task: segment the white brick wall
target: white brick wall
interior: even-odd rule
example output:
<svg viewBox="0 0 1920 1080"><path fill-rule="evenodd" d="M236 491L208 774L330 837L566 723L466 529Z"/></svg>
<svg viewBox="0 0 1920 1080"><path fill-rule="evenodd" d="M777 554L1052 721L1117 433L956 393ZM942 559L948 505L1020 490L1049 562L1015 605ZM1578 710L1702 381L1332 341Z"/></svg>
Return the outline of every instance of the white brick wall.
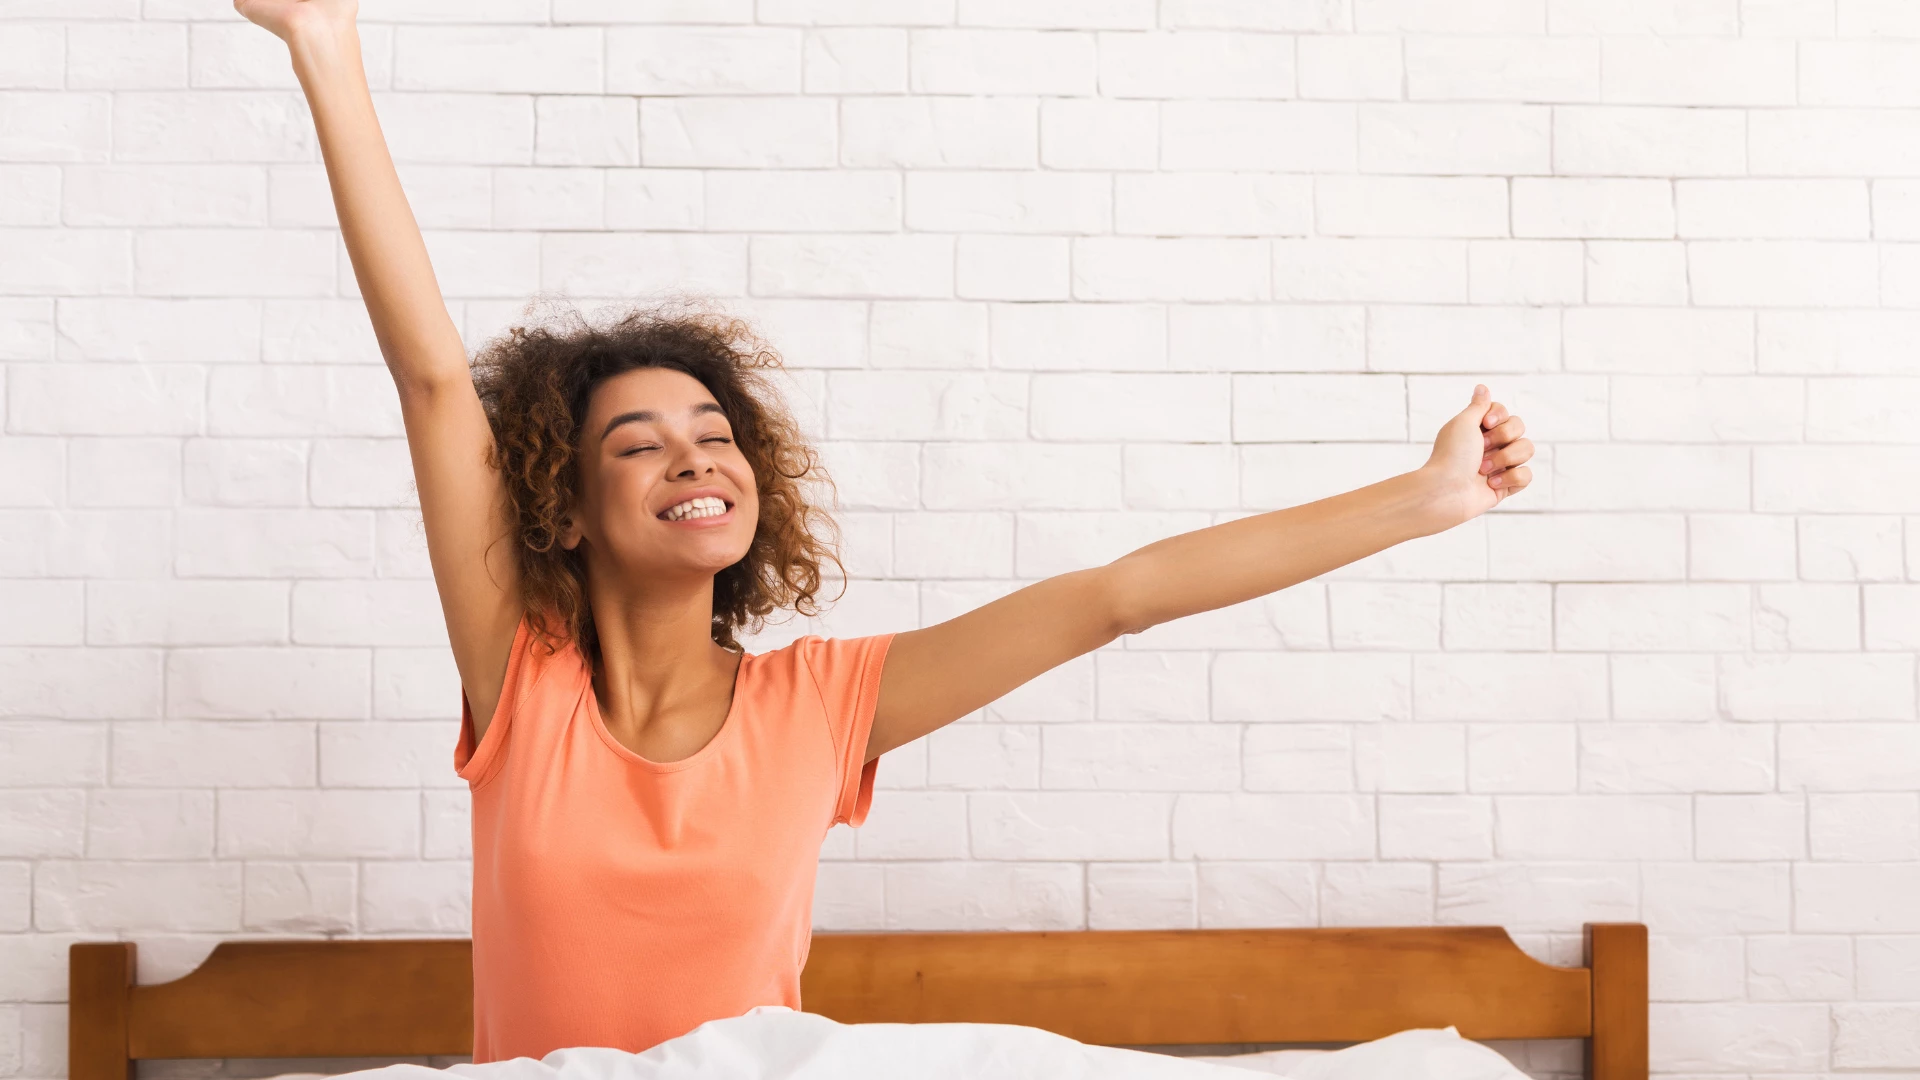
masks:
<svg viewBox="0 0 1920 1080"><path fill-rule="evenodd" d="M458 322L477 346L537 294L597 304L678 289L708 294L757 321L789 357L792 402L835 468L855 581L819 626L774 626L757 643L919 626L1171 532L1327 495L1409 467L1479 379L1527 419L1539 448L1534 489L1491 515L1262 600L1129 637L888 758L871 825L825 845L815 921L827 930L1501 923L1544 959L1574 960L1581 921L1636 918L1651 925L1655 1073L1764 1078L1920 1069L1920 311L1920 6L1903 0L910 0L484 0L366 0L363 38L379 109ZM450 771L457 693L421 542L397 411L338 240L314 136L281 47L216 0L0 0L0 867L0 1078L64 1075L64 947L118 935L144 943L143 979L178 974L223 935L463 934L467 926L467 796ZM1505 1046L1535 1076L1575 1072L1571 1046Z"/></svg>

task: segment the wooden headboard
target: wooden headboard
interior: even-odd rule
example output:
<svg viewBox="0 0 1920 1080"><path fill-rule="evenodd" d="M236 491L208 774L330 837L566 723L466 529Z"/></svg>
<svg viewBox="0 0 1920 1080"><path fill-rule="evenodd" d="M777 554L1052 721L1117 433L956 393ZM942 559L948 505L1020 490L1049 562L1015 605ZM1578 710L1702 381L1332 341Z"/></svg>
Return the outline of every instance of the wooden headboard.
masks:
<svg viewBox="0 0 1920 1080"><path fill-rule="evenodd" d="M845 1022L995 1022L1031 1025L1099 1045L1156 1045L1364 1041L1409 1028L1449 1026L1474 1039L1584 1038L1589 1080L1647 1080L1647 929L1619 923L1586 925L1585 967L1562 969L1527 957L1499 927L952 933L816 934L802 979L805 1009ZM133 1059L462 1055L472 1051L471 947L465 940L223 942L198 969L172 983L134 985L135 945L125 942L75 944L70 949L70 1080L129 1080Z"/></svg>

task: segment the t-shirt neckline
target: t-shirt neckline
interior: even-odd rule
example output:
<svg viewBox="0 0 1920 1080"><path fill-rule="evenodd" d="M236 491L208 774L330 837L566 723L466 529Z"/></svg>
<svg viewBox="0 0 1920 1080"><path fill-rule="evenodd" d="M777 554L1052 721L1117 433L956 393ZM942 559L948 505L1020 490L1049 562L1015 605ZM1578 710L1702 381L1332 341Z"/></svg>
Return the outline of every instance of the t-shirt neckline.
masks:
<svg viewBox="0 0 1920 1080"><path fill-rule="evenodd" d="M720 729L702 746L689 756L670 762L655 761L632 750L612 735L604 720L592 682L592 672L588 670L583 691L593 727L601 739L617 756L634 765L656 772L677 772L694 766L714 755L739 724L735 716L741 706L741 689L747 665L755 656L743 650L736 668L728 708Z"/></svg>

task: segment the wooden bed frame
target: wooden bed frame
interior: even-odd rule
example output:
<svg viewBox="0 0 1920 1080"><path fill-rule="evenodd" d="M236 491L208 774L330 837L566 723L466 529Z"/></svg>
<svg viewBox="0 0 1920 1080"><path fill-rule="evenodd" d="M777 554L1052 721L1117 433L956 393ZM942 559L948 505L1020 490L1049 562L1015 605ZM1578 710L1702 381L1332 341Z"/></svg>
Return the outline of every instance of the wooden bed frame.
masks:
<svg viewBox="0 0 1920 1080"><path fill-rule="evenodd" d="M1367 1041L1409 1028L1453 1025L1473 1039L1584 1038L1588 1080L1647 1080L1647 929L1638 923L1587 924L1584 967L1561 968L1534 961L1499 927L957 933L816 934L803 978L805 1008L844 1022L1001 1022L1041 1027L1089 1043L1126 1046ZM311 940L222 943L197 970L174 982L136 986L133 942L77 943L70 950L70 1080L130 1080L133 1059L463 1055L471 1052L471 947L467 940Z"/></svg>

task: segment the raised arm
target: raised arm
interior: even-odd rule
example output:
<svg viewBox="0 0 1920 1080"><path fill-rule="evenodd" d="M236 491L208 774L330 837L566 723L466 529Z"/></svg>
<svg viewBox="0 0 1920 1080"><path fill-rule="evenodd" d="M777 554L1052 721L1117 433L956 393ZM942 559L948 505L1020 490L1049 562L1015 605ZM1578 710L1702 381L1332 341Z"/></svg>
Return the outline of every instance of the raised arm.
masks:
<svg viewBox="0 0 1920 1080"><path fill-rule="evenodd" d="M520 610L517 575L504 488L490 461L492 433L471 380L464 346L442 299L422 237L403 193L375 113L360 56L355 0L235 0L238 12L285 40L315 123L343 236L381 351L397 386L425 526L429 555L456 663L480 735L494 711Z"/></svg>
<svg viewBox="0 0 1920 1080"><path fill-rule="evenodd" d="M867 752L868 760L966 715L1044 672L1130 632L1273 593L1407 540L1445 530L1478 515L1529 484L1532 446L1518 417L1511 417L1480 386L1468 407L1443 426L1426 466L1362 488L1304 505L1244 518L1154 542L1104 566L1055 576L936 626L899 634L889 649Z"/></svg>

